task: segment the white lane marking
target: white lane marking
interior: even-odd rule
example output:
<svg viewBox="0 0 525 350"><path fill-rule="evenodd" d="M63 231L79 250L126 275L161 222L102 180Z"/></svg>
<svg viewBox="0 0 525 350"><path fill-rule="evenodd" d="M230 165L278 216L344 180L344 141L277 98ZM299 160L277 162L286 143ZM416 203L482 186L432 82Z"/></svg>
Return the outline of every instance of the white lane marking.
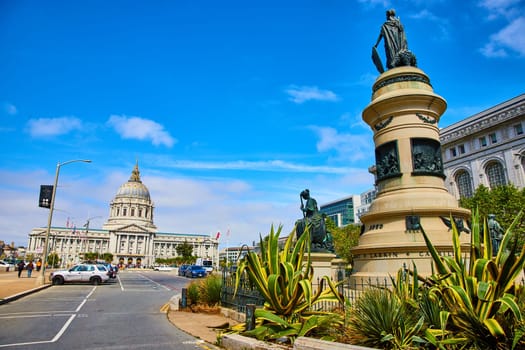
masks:
<svg viewBox="0 0 525 350"><path fill-rule="evenodd" d="M50 341L52 342L56 342L63 334L69 326L73 320L76 316L77 315L71 315L71 316L54 338Z"/></svg>
<svg viewBox="0 0 525 350"><path fill-rule="evenodd" d="M34 316L42 315L46 316L52 314L61 313L70 314L74 313L74 311L64 310L60 310L58 311L38 311L28 312L10 313L0 314L0 318L13 317L17 316L18 315L22 316L29 315L36 315Z"/></svg>
<svg viewBox="0 0 525 350"><path fill-rule="evenodd" d="M61 312L61 313L56 312L58 313L37 314L29 315L19 315L5 316L1 316L0 319L12 319L31 318L50 317L65 317L70 316L74 313L73 312L65 313Z"/></svg>
<svg viewBox="0 0 525 350"><path fill-rule="evenodd" d="M30 342L21 343L5 344L0 344L0 348L11 346L21 346L38 344L53 343L59 340L60 338L65 332L74 319L78 315L73 314L71 315L63 315L65 316L69 316L69 318L59 332L55 335L53 339L49 340ZM89 298L95 291L97 287L95 286L84 298L74 312L78 312L82 308ZM37 317L41 317L46 316L45 314L39 314L34 316L28 315L22 316L22 315L17 318ZM48 313L48 316L61 316L57 313L56 315Z"/></svg>
<svg viewBox="0 0 525 350"><path fill-rule="evenodd" d="M79 305L76 309L75 312L78 312L83 306L87 301L89 297L93 294L97 287L95 287L97 286L93 287L91 291L84 299Z"/></svg>
<svg viewBox="0 0 525 350"><path fill-rule="evenodd" d="M149 281L163 288L168 291L169 291L171 290L167 287L157 282L156 282L149 278L141 274L138 275Z"/></svg>
<svg viewBox="0 0 525 350"><path fill-rule="evenodd" d="M123 291L125 290L121 280L119 276L117 274L117 278L120 285L122 291Z"/></svg>
<svg viewBox="0 0 525 350"><path fill-rule="evenodd" d="M6 347L17 346L33 345L38 344L54 343L54 342L58 341L75 317L77 315L71 315L60 331L56 334L54 338L50 340L41 341L29 342L20 343L4 344L0 344L0 348Z"/></svg>

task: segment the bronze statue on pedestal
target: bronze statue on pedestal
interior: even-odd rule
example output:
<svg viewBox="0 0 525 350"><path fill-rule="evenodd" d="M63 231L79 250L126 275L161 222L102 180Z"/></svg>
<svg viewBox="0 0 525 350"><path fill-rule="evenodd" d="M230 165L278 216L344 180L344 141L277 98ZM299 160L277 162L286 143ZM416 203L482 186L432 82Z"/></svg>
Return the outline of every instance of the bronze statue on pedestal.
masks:
<svg viewBox="0 0 525 350"><path fill-rule="evenodd" d="M386 20L381 29L378 39L372 49L372 59L376 67L380 73L384 73L384 68L376 48L383 38L384 43L386 60L386 69L389 69L402 66L412 66L416 67L416 56L409 50L403 25L396 15L395 10L391 9L386 11Z"/></svg>
<svg viewBox="0 0 525 350"><path fill-rule="evenodd" d="M309 190L305 189L300 194L301 206L300 208L303 214L303 218L296 221L296 235L298 239L304 232L308 228L311 240L311 251L317 251L333 252L333 243L330 235L326 228L325 215L320 212L319 211L316 200L310 196Z"/></svg>

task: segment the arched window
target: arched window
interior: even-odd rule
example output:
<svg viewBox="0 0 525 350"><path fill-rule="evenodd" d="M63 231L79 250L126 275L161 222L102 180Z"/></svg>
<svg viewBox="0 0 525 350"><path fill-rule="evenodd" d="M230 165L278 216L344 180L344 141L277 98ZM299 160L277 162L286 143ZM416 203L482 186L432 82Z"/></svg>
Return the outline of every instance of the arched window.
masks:
<svg viewBox="0 0 525 350"><path fill-rule="evenodd" d="M507 183L504 172L503 166L499 162L495 161L489 163L486 167L485 171L488 178L490 188L492 189L496 187L501 185L505 185Z"/></svg>
<svg viewBox="0 0 525 350"><path fill-rule="evenodd" d="M456 174L455 179L460 197L463 198L468 198L472 197L473 193L472 183L471 180L470 175L467 171L463 170L461 170Z"/></svg>

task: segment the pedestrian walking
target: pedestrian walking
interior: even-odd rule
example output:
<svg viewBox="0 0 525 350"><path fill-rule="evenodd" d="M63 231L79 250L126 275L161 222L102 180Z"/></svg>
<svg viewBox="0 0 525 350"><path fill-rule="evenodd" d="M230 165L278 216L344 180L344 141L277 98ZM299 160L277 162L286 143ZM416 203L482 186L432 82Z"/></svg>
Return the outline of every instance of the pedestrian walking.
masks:
<svg viewBox="0 0 525 350"><path fill-rule="evenodd" d="M31 261L27 264L26 268L27 272L27 277L30 278L31 278L32 271L34 268L33 262Z"/></svg>
<svg viewBox="0 0 525 350"><path fill-rule="evenodd" d="M20 278L23 270L25 266L25 264L23 260L22 260L17 264L18 270L18 278Z"/></svg>
<svg viewBox="0 0 525 350"><path fill-rule="evenodd" d="M36 263L36 271L39 272L42 266L42 261L40 258Z"/></svg>

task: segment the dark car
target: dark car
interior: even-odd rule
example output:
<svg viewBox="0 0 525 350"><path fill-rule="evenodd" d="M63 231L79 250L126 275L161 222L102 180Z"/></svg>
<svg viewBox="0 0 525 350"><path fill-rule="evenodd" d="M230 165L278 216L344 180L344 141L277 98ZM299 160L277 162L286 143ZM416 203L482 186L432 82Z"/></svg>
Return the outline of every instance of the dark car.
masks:
<svg viewBox="0 0 525 350"><path fill-rule="evenodd" d="M185 276L185 273L187 269L188 269L190 265L186 264L184 264L180 266L178 270L178 275L181 276Z"/></svg>
<svg viewBox="0 0 525 350"><path fill-rule="evenodd" d="M195 265L191 265L186 269L185 274L185 276L188 277L193 278L200 277L204 277L207 275L207 271L206 270L203 266Z"/></svg>

